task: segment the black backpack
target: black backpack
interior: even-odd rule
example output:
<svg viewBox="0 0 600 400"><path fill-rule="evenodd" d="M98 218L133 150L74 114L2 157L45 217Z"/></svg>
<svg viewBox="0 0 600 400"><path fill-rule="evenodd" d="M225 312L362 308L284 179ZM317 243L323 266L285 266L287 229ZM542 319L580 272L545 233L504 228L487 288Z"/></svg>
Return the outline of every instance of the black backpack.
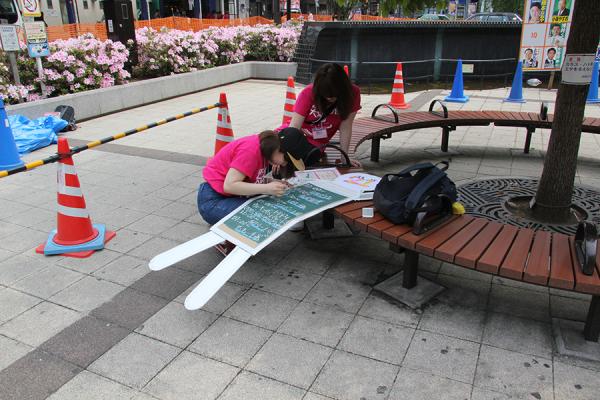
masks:
<svg viewBox="0 0 600 400"><path fill-rule="evenodd" d="M445 172L448 167L448 162L441 162L442 169L428 162L413 165L396 174L385 174L375 189L373 199L375 208L390 221L396 224L414 224L418 218L419 226L415 233L419 234L435 225L427 227L421 225L423 219L433 216L438 223L442 220L436 217L446 218L450 216L452 205L457 199L456 187L453 181L449 179Z"/></svg>

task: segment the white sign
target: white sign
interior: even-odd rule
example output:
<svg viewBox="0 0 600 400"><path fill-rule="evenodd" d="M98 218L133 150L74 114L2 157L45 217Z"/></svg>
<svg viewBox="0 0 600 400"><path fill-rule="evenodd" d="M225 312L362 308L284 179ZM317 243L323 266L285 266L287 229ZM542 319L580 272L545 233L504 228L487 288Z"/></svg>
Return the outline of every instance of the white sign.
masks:
<svg viewBox="0 0 600 400"><path fill-rule="evenodd" d="M25 17L40 17L41 15L40 3L39 0L21 0L21 4L22 14Z"/></svg>
<svg viewBox="0 0 600 400"><path fill-rule="evenodd" d="M24 24L26 36L27 44L38 44L45 43L48 41L44 22L25 22Z"/></svg>
<svg viewBox="0 0 600 400"><path fill-rule="evenodd" d="M474 71L474 64L463 64L463 73L471 73L471 75Z"/></svg>
<svg viewBox="0 0 600 400"><path fill-rule="evenodd" d="M562 69L562 79L561 83L576 85L585 85L590 83L592 76L592 72L595 59L595 54L567 54L564 61Z"/></svg>
<svg viewBox="0 0 600 400"><path fill-rule="evenodd" d="M107 19L108 26L108 30L111 34L112 33L114 32L113 20L109 19L108 21Z"/></svg>
<svg viewBox="0 0 600 400"><path fill-rule="evenodd" d="M19 51L20 47L17 33L16 26L12 25L0 25L0 38L4 51Z"/></svg>

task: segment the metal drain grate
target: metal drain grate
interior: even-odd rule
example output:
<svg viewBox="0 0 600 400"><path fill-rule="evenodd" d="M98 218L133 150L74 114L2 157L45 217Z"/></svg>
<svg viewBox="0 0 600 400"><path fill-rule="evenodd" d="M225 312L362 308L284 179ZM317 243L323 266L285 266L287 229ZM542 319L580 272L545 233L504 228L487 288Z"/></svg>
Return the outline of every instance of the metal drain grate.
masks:
<svg viewBox="0 0 600 400"><path fill-rule="evenodd" d="M568 234L574 234L576 230L576 225L566 225L546 224L533 221L513 215L505 206L507 199L519 196L534 196L538 185L538 179L504 178L480 180L463 185L458 188L459 200L465 207L468 214L512 225L538 230L543 229ZM588 220L600 226L600 192L588 187L576 186L573 195L573 203L588 212Z"/></svg>

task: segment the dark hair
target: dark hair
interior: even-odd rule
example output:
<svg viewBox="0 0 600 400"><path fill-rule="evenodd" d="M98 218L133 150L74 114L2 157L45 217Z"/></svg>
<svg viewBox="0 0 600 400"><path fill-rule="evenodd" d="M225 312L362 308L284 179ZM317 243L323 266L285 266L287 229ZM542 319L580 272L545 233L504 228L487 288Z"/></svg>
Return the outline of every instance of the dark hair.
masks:
<svg viewBox="0 0 600 400"><path fill-rule="evenodd" d="M555 48L550 48L547 50L547 54L549 54L550 51L553 51L556 55L556 51L557 52Z"/></svg>
<svg viewBox="0 0 600 400"><path fill-rule="evenodd" d="M527 48L525 51L525 52L530 51L533 53L533 49L531 48Z"/></svg>
<svg viewBox="0 0 600 400"><path fill-rule="evenodd" d="M540 9L541 11L542 5L541 7L541 2L540 2L535 1L530 4L530 9L534 7L536 7Z"/></svg>
<svg viewBox="0 0 600 400"><path fill-rule="evenodd" d="M278 135L274 131L270 130L265 130L259 134L260 149L262 156L270 161L274 153L280 149L280 139Z"/></svg>
<svg viewBox="0 0 600 400"><path fill-rule="evenodd" d="M354 99L353 96L352 84L342 67L338 64L330 63L326 63L319 68L315 74L312 92L315 104L318 110L323 114L330 109L332 105L325 99L329 97L336 97L335 107L342 120L346 119L350 115Z"/></svg>
<svg viewBox="0 0 600 400"><path fill-rule="evenodd" d="M553 30L554 27L558 27L561 28L561 25L559 24L552 24L550 30Z"/></svg>

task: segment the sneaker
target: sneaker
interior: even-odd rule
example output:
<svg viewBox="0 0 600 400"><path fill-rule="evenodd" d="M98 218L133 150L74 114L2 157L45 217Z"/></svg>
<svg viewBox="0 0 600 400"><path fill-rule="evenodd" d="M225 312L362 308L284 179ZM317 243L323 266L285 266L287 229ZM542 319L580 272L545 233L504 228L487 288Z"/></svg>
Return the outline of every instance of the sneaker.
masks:
<svg viewBox="0 0 600 400"><path fill-rule="evenodd" d="M225 257L235 248L234 244L228 241L225 241L214 246L215 249Z"/></svg>
<svg viewBox="0 0 600 400"><path fill-rule="evenodd" d="M299 232L303 230L304 228L304 221L301 221L291 226L288 230L292 232Z"/></svg>

